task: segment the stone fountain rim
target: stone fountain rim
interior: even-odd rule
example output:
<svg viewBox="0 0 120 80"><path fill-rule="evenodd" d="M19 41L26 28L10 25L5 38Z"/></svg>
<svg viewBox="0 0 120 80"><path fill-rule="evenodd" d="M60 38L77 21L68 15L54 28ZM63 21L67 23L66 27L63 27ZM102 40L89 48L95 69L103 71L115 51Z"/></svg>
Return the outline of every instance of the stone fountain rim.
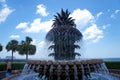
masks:
<svg viewBox="0 0 120 80"><path fill-rule="evenodd" d="M91 59L89 60L29 60L25 63L30 64L45 64L49 63L53 64L57 63L56 64L60 63L67 64L71 62L73 64L78 64L76 63L81 64L94 64L99 63L103 63L105 62L101 59Z"/></svg>

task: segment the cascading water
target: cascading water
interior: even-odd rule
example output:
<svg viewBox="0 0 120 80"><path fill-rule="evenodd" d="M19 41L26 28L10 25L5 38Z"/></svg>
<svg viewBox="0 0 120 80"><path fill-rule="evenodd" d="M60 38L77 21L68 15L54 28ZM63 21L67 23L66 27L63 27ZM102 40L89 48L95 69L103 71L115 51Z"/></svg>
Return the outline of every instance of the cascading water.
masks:
<svg viewBox="0 0 120 80"><path fill-rule="evenodd" d="M13 80L120 80L120 78L115 77L110 75L108 70L106 66L102 60L85 60L87 61L82 62L84 61L44 61L46 62L40 61L33 61L33 62L31 61L26 64L23 70L23 71L20 76L17 77L12 79ZM35 62L39 62L39 64L35 64ZM27 71L29 72L24 72ZM32 74L31 72L32 70Z"/></svg>
<svg viewBox="0 0 120 80"><path fill-rule="evenodd" d="M27 67L28 69L29 64L25 64L21 74L25 74L23 73L27 72Z"/></svg>
<svg viewBox="0 0 120 80"><path fill-rule="evenodd" d="M57 68L58 72L57 73L57 80L60 80L60 76L61 72L60 74L61 71L60 71L62 68L60 64L59 64Z"/></svg>
<svg viewBox="0 0 120 80"><path fill-rule="evenodd" d="M74 66L74 80L78 80L78 76L77 69L76 65L74 64L73 68Z"/></svg>
<svg viewBox="0 0 120 80"><path fill-rule="evenodd" d="M53 71L53 65L51 63L50 67L50 71L49 69L50 73L49 79L52 80L54 78L52 77Z"/></svg>
<svg viewBox="0 0 120 80"><path fill-rule="evenodd" d="M82 63L81 66L81 71L82 69L81 73L82 71L82 76L83 78L82 79L84 80L85 76L84 75L85 71L84 73L84 67Z"/></svg>

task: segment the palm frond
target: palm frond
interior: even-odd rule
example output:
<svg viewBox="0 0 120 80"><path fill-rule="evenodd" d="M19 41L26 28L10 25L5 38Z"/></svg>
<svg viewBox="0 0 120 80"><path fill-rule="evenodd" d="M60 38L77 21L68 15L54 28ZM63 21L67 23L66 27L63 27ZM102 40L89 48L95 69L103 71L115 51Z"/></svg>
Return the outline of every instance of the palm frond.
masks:
<svg viewBox="0 0 120 80"><path fill-rule="evenodd" d="M78 45L74 45L74 48L76 48L80 49L80 46Z"/></svg>
<svg viewBox="0 0 120 80"><path fill-rule="evenodd" d="M54 49L55 45L51 45L48 49L52 49L50 50Z"/></svg>
<svg viewBox="0 0 120 80"><path fill-rule="evenodd" d="M81 54L76 52L75 51L74 55L81 56Z"/></svg>
<svg viewBox="0 0 120 80"><path fill-rule="evenodd" d="M47 56L55 56L55 53L51 53Z"/></svg>

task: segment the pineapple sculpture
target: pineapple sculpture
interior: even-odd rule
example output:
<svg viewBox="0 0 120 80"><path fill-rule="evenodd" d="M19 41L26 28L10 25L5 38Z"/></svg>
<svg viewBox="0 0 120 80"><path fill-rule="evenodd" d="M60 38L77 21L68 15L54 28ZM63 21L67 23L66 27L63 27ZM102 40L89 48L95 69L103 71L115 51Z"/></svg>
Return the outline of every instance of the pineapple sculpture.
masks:
<svg viewBox="0 0 120 80"><path fill-rule="evenodd" d="M49 54L49 56L53 56L55 60L74 60L76 55L80 56L80 53L75 52L75 49L78 48L79 50L80 46L76 44L78 41L79 43L82 38L83 37L81 32L76 28L75 20L70 17L70 12L68 10L64 11L63 8L60 13L56 13L58 14L53 16L55 17L53 21L54 21L52 27L52 29L48 32L46 36L46 40L53 43L48 49L53 49L54 52Z"/></svg>

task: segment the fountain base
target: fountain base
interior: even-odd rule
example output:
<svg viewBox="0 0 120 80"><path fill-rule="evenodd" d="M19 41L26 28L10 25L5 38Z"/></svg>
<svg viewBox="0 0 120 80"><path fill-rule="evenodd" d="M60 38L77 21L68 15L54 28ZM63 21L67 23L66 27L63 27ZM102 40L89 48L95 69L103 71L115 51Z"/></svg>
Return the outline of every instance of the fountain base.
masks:
<svg viewBox="0 0 120 80"><path fill-rule="evenodd" d="M30 60L26 63L22 72L20 76L14 78L11 80L32 80L30 79L35 80L110 80L108 79L113 80L120 80L120 78L111 76L109 73L109 72L106 66L105 67L105 63L101 60L95 59L91 60L87 60L77 61L54 61L48 60L50 61L34 60Z"/></svg>
<svg viewBox="0 0 120 80"><path fill-rule="evenodd" d="M85 77L88 78L90 77L90 73L93 72L97 72L108 73L108 71L106 67L105 67L103 62L102 60L94 59L95 60L90 60L74 61L39 61L41 60L37 61L36 60L34 61L35 60L28 61L25 68L26 68L24 72L24 69L22 74L29 74L35 72L35 73L39 73L38 77L39 75L39 77L44 76L49 80L57 80L55 79L60 80L83 80Z"/></svg>

